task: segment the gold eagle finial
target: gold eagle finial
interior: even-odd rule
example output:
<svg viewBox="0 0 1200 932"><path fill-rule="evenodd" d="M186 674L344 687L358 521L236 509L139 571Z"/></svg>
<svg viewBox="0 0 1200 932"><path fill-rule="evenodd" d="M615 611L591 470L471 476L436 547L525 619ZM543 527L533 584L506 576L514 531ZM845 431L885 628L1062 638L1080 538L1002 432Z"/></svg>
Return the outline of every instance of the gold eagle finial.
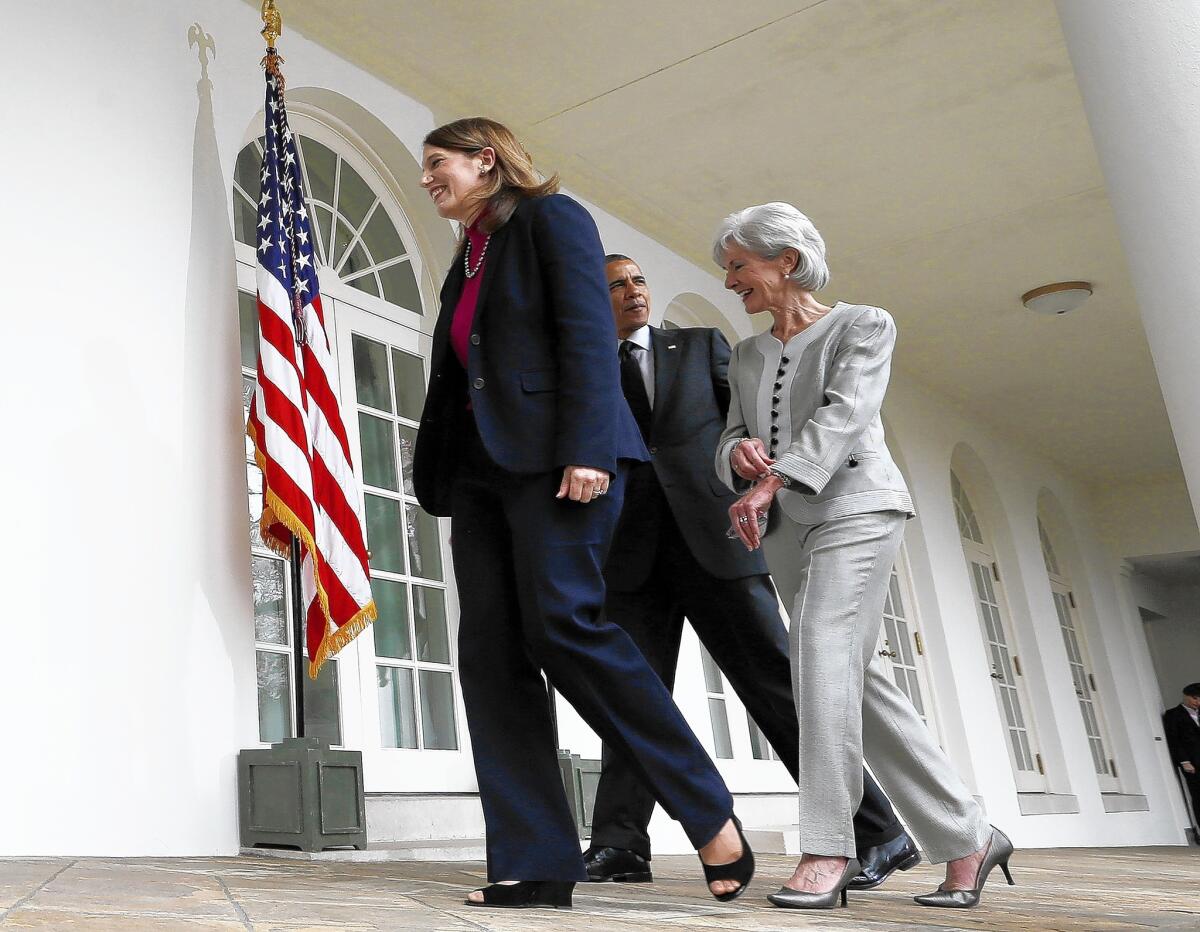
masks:
<svg viewBox="0 0 1200 932"><path fill-rule="evenodd" d="M275 0L263 0L261 8L261 17L264 23L261 33L265 40L268 49L275 49L276 42L282 31L282 18L275 4Z"/></svg>

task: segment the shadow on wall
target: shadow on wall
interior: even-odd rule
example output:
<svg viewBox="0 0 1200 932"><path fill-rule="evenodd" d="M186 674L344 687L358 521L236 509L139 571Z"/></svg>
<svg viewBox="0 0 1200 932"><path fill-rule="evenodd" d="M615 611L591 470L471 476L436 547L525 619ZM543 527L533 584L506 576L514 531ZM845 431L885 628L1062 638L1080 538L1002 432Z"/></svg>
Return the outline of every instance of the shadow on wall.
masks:
<svg viewBox="0 0 1200 932"><path fill-rule="evenodd" d="M227 707L238 716L228 731L251 742L255 708L248 529L246 501L236 274L233 240L228 211L228 192L221 167L213 113L213 86L207 75L207 58L217 52L212 38L197 23L188 31L189 45L196 47L202 72L196 86L198 105L193 148L191 223L184 309L182 398L183 474L180 486L189 493L179 506L179 537L193 549L199 593L180 592L179 623L212 619L224 644L229 667L223 670L184 665L204 682L178 684L180 689L206 693L220 688L231 699ZM203 760L189 770L196 775L197 793L210 783L211 760ZM182 631L177 642L187 645L204 634ZM232 781L232 757L227 763Z"/></svg>

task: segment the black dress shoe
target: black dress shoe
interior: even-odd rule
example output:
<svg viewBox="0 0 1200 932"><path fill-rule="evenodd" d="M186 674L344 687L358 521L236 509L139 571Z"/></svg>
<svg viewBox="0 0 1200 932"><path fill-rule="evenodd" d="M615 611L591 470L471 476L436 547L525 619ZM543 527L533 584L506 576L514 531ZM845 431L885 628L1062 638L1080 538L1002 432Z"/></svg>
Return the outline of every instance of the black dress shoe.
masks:
<svg viewBox="0 0 1200 932"><path fill-rule="evenodd" d="M912 839L906 834L902 834L896 838L882 844L871 847L859 853L858 858L861 865L861 871L849 884L850 890L869 890L880 886L897 870L907 871L919 864L921 857Z"/></svg>
<svg viewBox="0 0 1200 932"><path fill-rule="evenodd" d="M585 867L591 882L605 882L609 881L631 883L653 882L653 878L649 861L635 852L615 847L597 847L588 849L584 856Z"/></svg>

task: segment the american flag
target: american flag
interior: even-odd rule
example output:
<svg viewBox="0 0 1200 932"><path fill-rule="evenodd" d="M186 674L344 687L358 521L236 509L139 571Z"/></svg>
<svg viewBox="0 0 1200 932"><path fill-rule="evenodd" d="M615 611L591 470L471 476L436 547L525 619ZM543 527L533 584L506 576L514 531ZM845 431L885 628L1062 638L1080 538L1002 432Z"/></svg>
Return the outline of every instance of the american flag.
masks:
<svg viewBox="0 0 1200 932"><path fill-rule="evenodd" d="M299 542L310 678L315 677L325 660L356 636L377 614L371 594L360 492L336 391L336 372L326 333L297 150L284 107L282 79L269 69L266 93L266 126L257 229L257 276L259 339L258 379L246 426L263 476L263 510L259 528L263 541L276 552L289 556L293 537Z"/></svg>

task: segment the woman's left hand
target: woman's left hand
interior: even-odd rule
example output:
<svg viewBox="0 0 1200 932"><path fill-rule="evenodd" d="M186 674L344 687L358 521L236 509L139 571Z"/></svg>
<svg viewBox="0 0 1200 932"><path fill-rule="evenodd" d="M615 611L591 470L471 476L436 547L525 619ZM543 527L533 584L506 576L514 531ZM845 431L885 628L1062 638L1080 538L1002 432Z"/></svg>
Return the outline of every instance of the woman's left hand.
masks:
<svg viewBox="0 0 1200 932"><path fill-rule="evenodd" d="M573 501L586 503L607 493L611 477L606 470L576 465L569 465L564 468L562 480L555 498L560 499L566 497Z"/></svg>
<svg viewBox="0 0 1200 932"><path fill-rule="evenodd" d="M782 485L781 481L775 476L771 475L755 484L752 489L730 507L729 512L732 526L747 549L751 551L758 549L761 543L758 522L759 516L768 513L775 494Z"/></svg>

